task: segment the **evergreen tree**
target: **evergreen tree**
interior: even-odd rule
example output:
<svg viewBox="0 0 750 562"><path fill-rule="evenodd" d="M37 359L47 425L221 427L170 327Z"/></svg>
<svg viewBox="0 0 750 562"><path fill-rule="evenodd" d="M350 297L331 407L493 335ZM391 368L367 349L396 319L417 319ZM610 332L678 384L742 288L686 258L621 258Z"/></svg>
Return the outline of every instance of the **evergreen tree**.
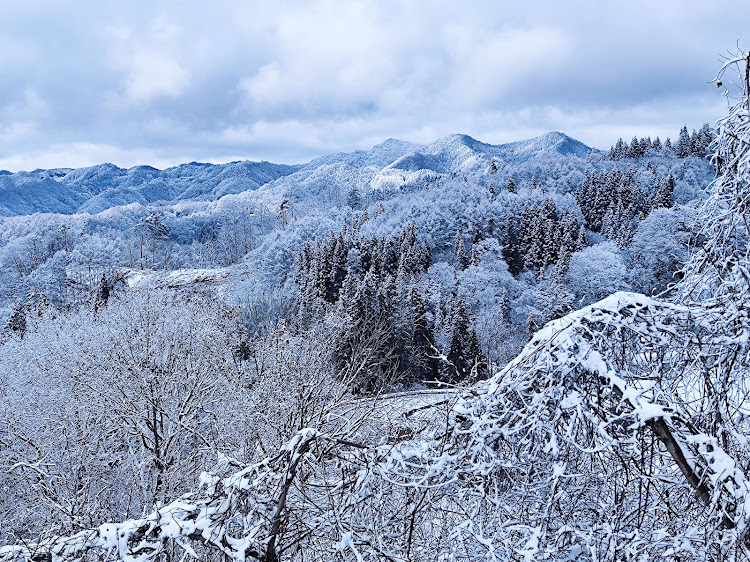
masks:
<svg viewBox="0 0 750 562"><path fill-rule="evenodd" d="M507 182L506 187L507 191L510 193L516 194L517 192L515 181L511 178L509 178Z"/></svg>
<svg viewBox="0 0 750 562"><path fill-rule="evenodd" d="M481 260L481 256L478 250L476 245L472 246L470 261L470 265L473 266L478 266Z"/></svg>
<svg viewBox="0 0 750 562"><path fill-rule="evenodd" d="M710 152L712 143L714 142L715 135L714 130L710 127L708 123L705 122L697 134L695 146L695 154L700 157L707 157Z"/></svg>
<svg viewBox="0 0 750 562"><path fill-rule="evenodd" d="M631 141L629 149L629 156L633 158L637 158L641 156L640 149L640 143L637 137L638 136L634 136Z"/></svg>
<svg viewBox="0 0 750 562"><path fill-rule="evenodd" d="M508 271L515 277L522 272L522 262L518 238L516 230L516 218L514 214L509 214L506 220L503 237L503 245L502 250L504 259L508 267Z"/></svg>
<svg viewBox="0 0 750 562"><path fill-rule="evenodd" d="M674 147L675 154L677 157L684 158L691 155L692 151L692 145L688 131L687 127L684 125L680 131L678 139L675 144Z"/></svg>
<svg viewBox="0 0 750 562"><path fill-rule="evenodd" d="M511 307L510 296L507 289L503 286L501 290L500 301L500 308L502 321L507 324L511 322L511 315L512 309Z"/></svg>
<svg viewBox="0 0 750 562"><path fill-rule="evenodd" d="M473 226L472 245L476 244L480 242L485 239L484 233L479 222L474 220Z"/></svg>
<svg viewBox="0 0 750 562"><path fill-rule="evenodd" d="M421 296L416 288L412 287L409 294L408 306L411 314L412 327L409 354L410 362L414 371L415 378L428 381L438 380L439 374L439 366L436 356L436 346L432 329L427 318L427 309Z"/></svg>
<svg viewBox="0 0 750 562"><path fill-rule="evenodd" d="M586 247L588 242L587 240L586 231L584 225L580 225L576 242L576 251L580 251Z"/></svg>
<svg viewBox="0 0 750 562"><path fill-rule="evenodd" d="M639 147L639 155L644 156L652 147L652 142L650 137L645 137L640 140Z"/></svg>
<svg viewBox="0 0 750 562"><path fill-rule="evenodd" d="M542 214L537 204L525 207L521 222L520 242L519 247L523 262L524 269L534 271L538 271L542 266L543 245L545 240L542 222Z"/></svg>
<svg viewBox="0 0 750 562"><path fill-rule="evenodd" d="M651 208L661 208L659 207L667 208L671 207L671 201L675 187L674 176L670 172L668 178L661 178L657 187L652 197L651 204Z"/></svg>
<svg viewBox="0 0 750 562"><path fill-rule="evenodd" d="M696 155L698 151L698 138L697 133L695 129L693 129L691 134L690 135L690 155Z"/></svg>
<svg viewBox="0 0 750 562"><path fill-rule="evenodd" d="M622 158L626 157L627 153L626 146L622 138L618 138L617 142L612 150L611 159L616 160L622 159Z"/></svg>
<svg viewBox="0 0 750 562"><path fill-rule="evenodd" d="M362 200L360 191L356 185L352 183L349 188L347 195L347 205L351 208L356 210L361 206Z"/></svg>
<svg viewBox="0 0 750 562"><path fill-rule="evenodd" d="M10 332L22 338L25 336L27 330L26 309L26 305L22 303L16 303L5 325L5 332Z"/></svg>
<svg viewBox="0 0 750 562"><path fill-rule="evenodd" d="M471 317L468 306L465 301L454 292L451 299L448 321L448 347L446 356L449 364L445 372L445 379L449 382L465 381L472 373L477 379L485 376L485 362L481 352L476 333L472 326Z"/></svg>
<svg viewBox="0 0 750 562"><path fill-rule="evenodd" d="M97 291L95 302L95 310L101 307L106 305L110 297L113 286L107 278L105 273L102 273L98 290Z"/></svg>
<svg viewBox="0 0 750 562"><path fill-rule="evenodd" d="M529 313L527 317L526 324L526 339L531 340L533 336L539 329L539 327L533 314Z"/></svg>
<svg viewBox="0 0 750 562"><path fill-rule="evenodd" d="M467 268L469 264L469 257L462 237L459 231L456 235L454 242L454 250L456 261L456 267L461 270L463 270Z"/></svg>

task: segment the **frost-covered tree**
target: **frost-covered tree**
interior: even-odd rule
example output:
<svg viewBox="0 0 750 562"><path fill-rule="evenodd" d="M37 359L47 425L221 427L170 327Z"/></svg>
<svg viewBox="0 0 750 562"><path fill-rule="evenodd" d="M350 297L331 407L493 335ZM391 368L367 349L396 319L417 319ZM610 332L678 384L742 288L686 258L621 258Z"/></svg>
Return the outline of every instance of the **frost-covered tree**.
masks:
<svg viewBox="0 0 750 562"><path fill-rule="evenodd" d="M687 157L693 153L693 147L687 127L683 126L679 133L678 138L674 146L675 153L678 157L683 158Z"/></svg>
<svg viewBox="0 0 750 562"><path fill-rule="evenodd" d="M357 560L572 560L747 560L750 556L746 540L750 519L750 485L744 472L750 461L746 439L749 317L747 202L748 168L748 92L720 125L716 161L720 173L705 208L704 248L687 263L675 302L622 292L551 322L536 333L520 355L488 380L454 395L455 404L442 415L431 414L398 431L387 432L376 401L339 401L322 416L304 416L309 423L226 478L205 474L197 491L121 522L89 527L38 543L27 541L0 551L2 558L75 560L98 555L143 562L158 557L226 557L233 560L328 559ZM377 236L362 280L369 290L360 294L371 310L386 310L401 291L393 277L406 278L394 245ZM379 360L373 339L361 339L361 360L347 361L346 367L360 374ZM614 207L639 216L631 183L624 172ZM373 405L373 424L353 433L348 412L364 403ZM621 253L611 242L593 246L612 263ZM442 223L440 248L449 255L450 237ZM391 332L371 329L362 338L392 338ZM342 306L327 317L337 327ZM444 277L449 280L456 271L443 262ZM731 62L750 67L750 54ZM305 397L317 386L302 386ZM334 335L322 348L341 341ZM482 260L459 275L482 267Z"/></svg>

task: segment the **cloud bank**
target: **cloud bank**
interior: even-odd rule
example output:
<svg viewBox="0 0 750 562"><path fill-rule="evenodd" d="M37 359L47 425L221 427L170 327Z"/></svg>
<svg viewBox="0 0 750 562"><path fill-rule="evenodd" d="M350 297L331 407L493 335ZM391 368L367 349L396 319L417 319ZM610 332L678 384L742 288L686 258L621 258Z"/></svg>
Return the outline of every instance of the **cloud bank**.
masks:
<svg viewBox="0 0 750 562"><path fill-rule="evenodd" d="M109 161L122 166L148 164L160 167L193 160L218 162L239 159L303 162L323 153L369 147L389 137L424 143L457 131L497 144L558 129L593 146L607 148L620 136L675 136L683 123L696 128L721 116L723 101L709 82L718 68L720 55L735 47L750 19L750 5L740 1L705 3L634 1L626 3L529 1L523 2L312 1L279 3L261 0L200 2L135 0L127 3L61 2L42 0L23 4L4 3L0 25L0 167L11 170L88 165Z"/></svg>

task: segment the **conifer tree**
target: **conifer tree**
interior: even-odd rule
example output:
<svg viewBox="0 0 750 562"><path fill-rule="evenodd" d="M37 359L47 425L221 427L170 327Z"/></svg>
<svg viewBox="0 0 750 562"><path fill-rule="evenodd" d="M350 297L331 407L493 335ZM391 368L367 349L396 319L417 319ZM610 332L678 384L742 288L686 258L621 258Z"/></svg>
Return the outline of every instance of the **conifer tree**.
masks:
<svg viewBox="0 0 750 562"><path fill-rule="evenodd" d="M648 152L648 150L652 148L652 142L650 137L641 138L639 145L639 152L642 157Z"/></svg>
<svg viewBox="0 0 750 562"><path fill-rule="evenodd" d="M472 246L470 261L470 265L473 266L478 266L481 260L481 257L476 245Z"/></svg>
<svg viewBox="0 0 750 562"><path fill-rule="evenodd" d="M651 208L667 208L671 207L671 201L675 187L674 176L670 173L667 178L661 178L657 187L652 197L651 204Z"/></svg>
<svg viewBox="0 0 750 562"><path fill-rule="evenodd" d="M626 157L627 153L625 146L626 146L622 138L618 138L618 140L613 149L612 159L617 160Z"/></svg>
<svg viewBox="0 0 750 562"><path fill-rule="evenodd" d="M358 209L361 205L362 198L359 189L353 182L348 189L347 196L347 205L354 210Z"/></svg>
<svg viewBox="0 0 750 562"><path fill-rule="evenodd" d="M696 139L695 154L700 157L705 157L709 155L712 143L714 142L715 135L714 130L710 127L708 123L704 123L700 130L698 131Z"/></svg>
<svg viewBox="0 0 750 562"><path fill-rule="evenodd" d="M462 237L459 231L456 235L454 242L454 250L456 262L456 267L461 270L463 270L467 268L469 264L469 257Z"/></svg>
<svg viewBox="0 0 750 562"><path fill-rule="evenodd" d="M26 309L26 304L18 302L14 307L5 325L5 331L10 332L22 338L25 336L27 330Z"/></svg>
<svg viewBox="0 0 750 562"><path fill-rule="evenodd" d="M692 151L692 145L688 131L686 126L683 126L679 134L678 139L675 144L674 147L675 154L677 157L684 158L691 155Z"/></svg>
<svg viewBox="0 0 750 562"><path fill-rule="evenodd" d="M511 314L512 310L510 300L510 296L506 287L502 287L500 297L500 305L501 317L504 323L511 323Z"/></svg>
<svg viewBox="0 0 750 562"><path fill-rule="evenodd" d="M526 339L529 341L538 330L539 328L533 314L529 313L527 316L526 325Z"/></svg>
<svg viewBox="0 0 750 562"><path fill-rule="evenodd" d="M637 137L638 136L634 136L631 141L629 152L629 156L633 158L637 158L641 156L640 149L640 143Z"/></svg>
<svg viewBox="0 0 750 562"><path fill-rule="evenodd" d="M467 303L454 292L451 299L448 321L448 347L446 355L449 363L445 372L447 382L455 382L464 380L472 374L478 378L484 377L485 371L485 362L481 352L476 332L472 327L471 317Z"/></svg>
<svg viewBox="0 0 750 562"><path fill-rule="evenodd" d="M584 225L582 224L579 228L578 235L576 241L576 251L579 251L586 247L588 243L587 239L586 232Z"/></svg>
<svg viewBox="0 0 750 562"><path fill-rule="evenodd" d="M409 294L408 304L411 314L412 328L410 346L410 355L417 378L429 381L438 379L439 373L439 366L435 355L436 347L433 332L427 317L427 309L421 296L416 288L412 287Z"/></svg>
<svg viewBox="0 0 750 562"><path fill-rule="evenodd" d="M504 259L508 267L508 271L515 277L522 271L522 264L516 229L516 218L514 214L509 214L506 221L503 236L503 243L502 250Z"/></svg>

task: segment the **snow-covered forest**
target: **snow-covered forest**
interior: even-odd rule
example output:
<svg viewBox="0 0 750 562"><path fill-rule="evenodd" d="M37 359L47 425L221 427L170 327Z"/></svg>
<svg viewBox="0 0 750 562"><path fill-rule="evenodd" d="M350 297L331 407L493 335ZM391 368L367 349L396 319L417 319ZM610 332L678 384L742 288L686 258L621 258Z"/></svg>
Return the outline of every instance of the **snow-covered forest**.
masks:
<svg viewBox="0 0 750 562"><path fill-rule="evenodd" d="M321 560L749 560L750 493L747 396L749 316L750 99L746 85L718 126L676 131L676 139L614 139L610 151L597 151L559 132L505 145L491 145L457 134L424 146L390 139L368 151L329 155L298 166L243 162L219 165L193 163L163 170L104 166L0 174L0 302L3 324L0 351L0 561L94 559ZM750 54L727 62L720 75L737 71L747 86Z"/></svg>

